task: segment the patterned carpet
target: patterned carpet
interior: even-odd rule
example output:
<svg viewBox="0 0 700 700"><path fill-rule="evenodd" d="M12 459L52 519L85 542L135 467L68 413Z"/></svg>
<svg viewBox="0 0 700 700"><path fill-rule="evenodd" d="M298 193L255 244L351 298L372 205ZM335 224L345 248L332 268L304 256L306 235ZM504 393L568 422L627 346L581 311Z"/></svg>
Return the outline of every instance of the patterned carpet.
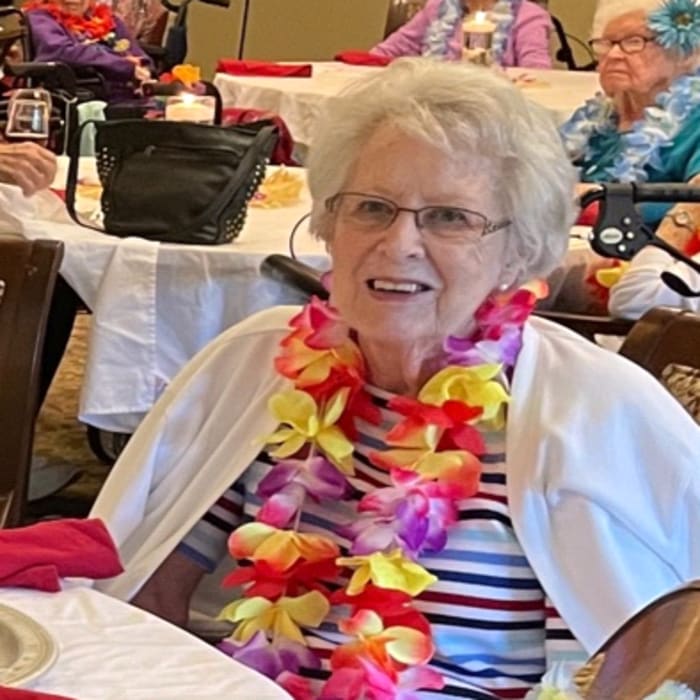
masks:
<svg viewBox="0 0 700 700"><path fill-rule="evenodd" d="M79 314L69 345L38 419L33 454L47 460L50 464L67 463L75 465L83 471L79 479L55 495L30 506L30 515L36 512L78 516L86 514L109 470L92 453L87 440L86 427L77 421L79 393L82 377L91 317L86 314Z"/></svg>

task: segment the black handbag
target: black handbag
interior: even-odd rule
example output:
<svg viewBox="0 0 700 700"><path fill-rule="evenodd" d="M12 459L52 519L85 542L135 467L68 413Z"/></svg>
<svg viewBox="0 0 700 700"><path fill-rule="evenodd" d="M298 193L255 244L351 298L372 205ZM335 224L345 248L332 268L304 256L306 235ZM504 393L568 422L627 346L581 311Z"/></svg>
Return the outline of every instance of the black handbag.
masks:
<svg viewBox="0 0 700 700"><path fill-rule="evenodd" d="M267 121L224 127L184 122L126 119L111 121L91 121L84 123L71 144L70 163L66 186L66 206L72 218L80 224L118 237L137 236L163 242L193 244L220 244L230 242L239 234L245 221L247 204L264 178L266 164L276 142L277 129ZM82 222L74 210L79 164L79 146L83 129L89 124L94 124L97 168L102 187L103 230Z"/></svg>

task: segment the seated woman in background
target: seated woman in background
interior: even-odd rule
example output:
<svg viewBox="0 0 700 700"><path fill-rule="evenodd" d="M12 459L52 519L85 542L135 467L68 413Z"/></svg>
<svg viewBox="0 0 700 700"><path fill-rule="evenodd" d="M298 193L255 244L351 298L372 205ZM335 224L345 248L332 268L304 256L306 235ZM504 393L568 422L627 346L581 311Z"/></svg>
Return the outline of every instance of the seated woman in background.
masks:
<svg viewBox="0 0 700 700"><path fill-rule="evenodd" d="M297 697L345 697L407 697L412 687L420 698L522 698L554 660L583 659L644 603L700 573L700 428L646 371L555 324L528 316L545 285L537 281L560 264L568 246L575 176L549 117L500 74L464 64L402 59L336 98L321 121L310 152L308 179L313 200L311 229L326 242L333 261L329 305L315 299L304 309L282 307L260 312L217 338L182 370L135 433L108 478L91 514L104 520L119 547L126 573L97 587L183 625L194 594L194 608L216 613L235 596L224 615L237 626L226 652L274 677ZM243 588L216 590L218 575L234 566L228 551L241 563L226 582Z"/></svg>
<svg viewBox="0 0 700 700"><path fill-rule="evenodd" d="M700 184L700 6L674 0L601 0L594 17L592 47L596 55L603 93L586 102L560 129L569 158L579 168L581 193L596 182L668 182ZM697 287L696 274L659 249L645 249L638 254L611 292L609 309L615 315L636 317L658 303L697 308L697 301L686 300L665 286L658 275L670 265L693 286ZM680 203L669 209L669 204L645 204L642 208L643 218L663 239L682 250L694 245L695 233L700 226L700 207Z"/></svg>
<svg viewBox="0 0 700 700"><path fill-rule="evenodd" d="M63 62L74 68L93 68L103 75L107 83L108 99L113 100L133 98L135 88L151 77L152 63L120 19L115 17L107 5L94 3L89 0L59 0L55 2L44 2L40 0L25 7L35 52L34 60L40 62Z"/></svg>
<svg viewBox="0 0 700 700"><path fill-rule="evenodd" d="M428 0L425 6L408 22L371 50L372 53L390 57L417 56L441 57L450 60L461 60L464 42L462 26L469 13L486 11L490 20L497 26L493 39L493 63L506 67L514 66L551 69L550 40L551 19L547 11L533 2L526 0L453 0Z"/></svg>

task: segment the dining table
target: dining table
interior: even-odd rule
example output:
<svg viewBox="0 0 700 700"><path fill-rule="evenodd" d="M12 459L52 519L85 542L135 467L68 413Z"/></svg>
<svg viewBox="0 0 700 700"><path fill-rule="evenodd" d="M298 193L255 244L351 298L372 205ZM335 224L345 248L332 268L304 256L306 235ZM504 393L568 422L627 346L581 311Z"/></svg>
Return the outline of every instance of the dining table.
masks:
<svg viewBox="0 0 700 700"><path fill-rule="evenodd" d="M291 168L286 171L304 183L298 200L276 208L249 206L243 232L232 242L220 245L189 245L160 243L137 237L120 238L82 227L69 219L62 200L50 190L26 199L16 187L0 184L0 234L15 233L31 239L61 240L65 247L60 273L92 312L78 417L83 423L108 431L131 434L181 367L218 334L255 312L274 305L305 303L306 295L279 280L261 274L261 263L270 254L288 253L290 232L309 211L311 202L303 168ZM589 291L584 281L593 254L586 239L587 229L574 228L565 260L549 277L550 293L544 307L583 311ZM294 239L294 251L301 261L321 271L329 269L330 261L324 244L312 237L303 221ZM96 177L94 159L83 158L80 166L88 179ZM78 202L84 212L99 205L99 201ZM54 186L60 190L65 176L65 162Z"/></svg>
<svg viewBox="0 0 700 700"><path fill-rule="evenodd" d="M350 65L339 62L313 62L311 77L278 77L250 75L232 75L220 72L215 75L214 84L220 92L224 108L231 107L265 110L279 115L285 122L297 147L305 150L311 145L318 120L328 102L354 82L377 74L384 67ZM598 76L596 72L510 68L504 72L524 93L528 98L545 107L557 124L564 123L574 111L599 90Z"/></svg>
<svg viewBox="0 0 700 700"><path fill-rule="evenodd" d="M21 686L36 691L61 695L76 700L250 700L288 700L290 696L271 680L233 660L215 647L145 611L94 590L86 580L63 580L63 591L52 593L16 588L0 588L0 604L28 616L48 633L50 653L24 650L30 656L21 662L26 665ZM28 647L37 640L24 634ZM5 624L3 630L7 636L14 626Z"/></svg>

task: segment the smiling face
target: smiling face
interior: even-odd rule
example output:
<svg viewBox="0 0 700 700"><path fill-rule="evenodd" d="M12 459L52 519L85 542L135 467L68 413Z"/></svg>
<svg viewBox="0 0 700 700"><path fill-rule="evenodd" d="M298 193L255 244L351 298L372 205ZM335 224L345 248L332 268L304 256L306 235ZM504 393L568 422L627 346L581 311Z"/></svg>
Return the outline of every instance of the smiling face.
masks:
<svg viewBox="0 0 700 700"><path fill-rule="evenodd" d="M475 243L468 243L458 236L444 237L417 228L413 214L402 211L387 229L380 231L361 230L342 221L339 214L332 215L329 247L333 260L332 301L348 324L356 330L360 340L439 346L447 334L466 334L472 326L474 312L489 294L503 281L503 264L509 227L489 235ZM504 218L495 197L496 174L494 164L482 157L447 157L441 150L415 137L395 132L388 126L380 126L364 145L342 190L378 196L395 202L398 206L416 209L432 205L460 207L480 212L494 222Z"/></svg>
<svg viewBox="0 0 700 700"><path fill-rule="evenodd" d="M634 93L640 95L648 95L652 100L661 91L667 88L674 79L688 70L684 62L676 59L655 42L651 41L646 43L645 48L639 53L627 54L622 51L619 45L615 46L604 56L600 58L598 67L602 89L607 95L612 97L626 93ZM602 33L601 38L617 41L629 36L654 37L646 25L647 16L643 10L623 14L608 23Z"/></svg>
<svg viewBox="0 0 700 700"><path fill-rule="evenodd" d="M79 16L85 13L90 3L90 0L59 0L58 4L64 12Z"/></svg>

